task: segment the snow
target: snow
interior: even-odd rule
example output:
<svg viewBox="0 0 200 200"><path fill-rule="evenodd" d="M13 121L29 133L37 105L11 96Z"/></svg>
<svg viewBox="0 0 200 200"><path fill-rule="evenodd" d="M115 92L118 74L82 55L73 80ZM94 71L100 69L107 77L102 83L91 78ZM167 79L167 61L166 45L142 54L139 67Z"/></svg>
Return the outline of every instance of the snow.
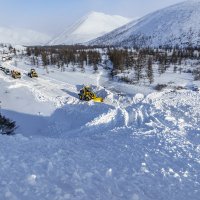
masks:
<svg viewBox="0 0 200 200"><path fill-rule="evenodd" d="M128 24L113 31L101 37L89 42L89 44L108 45L115 45L132 46L136 45L141 46L146 46L157 47L166 45L177 46L186 46L191 45L198 46L200 43L200 13L200 0L188 1L190 0L184 2L165 8L149 14L136 21L133 21Z"/></svg>
<svg viewBox="0 0 200 200"><path fill-rule="evenodd" d="M18 57L6 62L1 62L2 66L12 69L16 69L22 71L22 80L13 79L0 71L0 87L1 113L17 122L18 128L15 136L6 136L0 135L0 161L1 165L0 172L0 199L25 200L33 200L40 199L47 200L51 199L66 200L120 199L147 200L155 199L178 200L198 199L200 194L199 188L200 184L200 128L199 124L200 93L187 88L176 91L170 87L160 92L154 91L151 87L142 85L138 86L130 85L114 82L110 82L104 69L99 66L99 73L94 74L88 66L83 74L78 70L74 73L69 66L64 73L55 67L48 67L49 73L41 66L36 69L40 78L30 79L26 74L32 67L27 59ZM83 84L91 85L98 94L102 94L105 99L104 103L82 102L78 100L77 93ZM199 82L193 82L190 74L173 74L170 70L165 74L161 75L159 81L167 82L173 81L175 85L199 84ZM17 60L17 66L13 66Z"/></svg>
<svg viewBox="0 0 200 200"><path fill-rule="evenodd" d="M73 24L62 33L59 35L54 39L47 44L52 45L53 45L68 44L66 45L72 44L83 43L96 38L105 34L129 22L131 19L116 15L108 15L103 13L97 12L92 11L85 16L83 17L77 22Z"/></svg>
<svg viewBox="0 0 200 200"><path fill-rule="evenodd" d="M50 36L46 35L46 34L31 30L19 28L14 28L0 27L0 43L8 43L18 45L41 45L46 43L50 40Z"/></svg>

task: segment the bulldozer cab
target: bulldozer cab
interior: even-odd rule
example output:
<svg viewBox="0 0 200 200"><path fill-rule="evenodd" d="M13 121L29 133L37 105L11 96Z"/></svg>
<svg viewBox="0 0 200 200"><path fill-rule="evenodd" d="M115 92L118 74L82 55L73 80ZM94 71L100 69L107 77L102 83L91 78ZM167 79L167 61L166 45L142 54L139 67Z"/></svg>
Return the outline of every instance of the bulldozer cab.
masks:
<svg viewBox="0 0 200 200"><path fill-rule="evenodd" d="M13 70L11 71L11 75L14 79L21 78L21 73L17 71Z"/></svg>
<svg viewBox="0 0 200 200"><path fill-rule="evenodd" d="M92 89L89 87L87 86L82 89L86 92L84 93L91 92L92 92Z"/></svg>
<svg viewBox="0 0 200 200"><path fill-rule="evenodd" d="M33 78L34 77L38 77L38 75L35 70L36 69L31 69L29 73L28 74L29 77Z"/></svg>

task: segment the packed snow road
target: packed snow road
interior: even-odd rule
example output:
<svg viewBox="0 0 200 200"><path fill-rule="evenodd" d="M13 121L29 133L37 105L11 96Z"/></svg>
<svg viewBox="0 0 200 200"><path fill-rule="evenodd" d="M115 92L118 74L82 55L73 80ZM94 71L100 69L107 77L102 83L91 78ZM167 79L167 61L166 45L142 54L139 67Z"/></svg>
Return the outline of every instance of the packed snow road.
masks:
<svg viewBox="0 0 200 200"><path fill-rule="evenodd" d="M150 200L154 199L159 200L198 199L200 194L200 127L199 122L200 96L199 92L184 90L179 91L167 90L160 92L152 92L148 94L121 95L101 87L104 78L104 74L96 75L70 72L62 73L55 71L46 75L42 75L37 79L31 79L26 76L27 70L23 67L16 67L24 70L22 80L15 80L0 71L0 82L1 112L17 122L18 128L15 136L0 136L0 161L1 165L0 172L0 199L23 200L48 199L63 200L82 200L105 199ZM81 102L77 99L77 93L81 86L81 82L98 86L93 88L105 98L105 103ZM13 65L7 63L7 68ZM42 74L42 69L37 70ZM86 76L88 82L84 82Z"/></svg>

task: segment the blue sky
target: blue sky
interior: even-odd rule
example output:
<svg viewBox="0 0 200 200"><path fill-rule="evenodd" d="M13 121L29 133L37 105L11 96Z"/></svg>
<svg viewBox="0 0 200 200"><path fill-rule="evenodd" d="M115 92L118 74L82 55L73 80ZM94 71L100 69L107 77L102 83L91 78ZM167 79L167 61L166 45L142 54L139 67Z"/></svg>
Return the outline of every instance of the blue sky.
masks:
<svg viewBox="0 0 200 200"><path fill-rule="evenodd" d="M27 28L39 31L53 35L58 33L77 20L84 15L91 11L96 11L103 12L109 14L115 14L133 18L142 16L158 9L183 1L184 0L0 0L1 9L0 12L0 26L9 26L14 27Z"/></svg>

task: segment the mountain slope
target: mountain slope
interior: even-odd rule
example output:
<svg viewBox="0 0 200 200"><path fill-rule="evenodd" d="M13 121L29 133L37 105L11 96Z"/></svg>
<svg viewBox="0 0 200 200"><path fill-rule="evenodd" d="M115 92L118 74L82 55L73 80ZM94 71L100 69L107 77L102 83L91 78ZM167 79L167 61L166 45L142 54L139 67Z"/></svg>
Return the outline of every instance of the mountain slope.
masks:
<svg viewBox="0 0 200 200"><path fill-rule="evenodd" d="M129 24L119 28L118 29L99 38L88 43L93 44L103 45L107 44L111 45L128 46L150 46L171 45L173 46L178 45L180 46L195 45L195 46L200 44L200 0L190 0L192 1L187 1L168 7L145 16L137 21L137 23L133 22L129 23Z"/></svg>
<svg viewBox="0 0 200 200"><path fill-rule="evenodd" d="M49 45L70 44L83 43L96 38L105 34L129 22L131 20L120 16L114 15L113 16L102 13L96 12L90 12L90 13L82 18L77 22L70 27L61 34L56 37L56 38L49 42Z"/></svg>
<svg viewBox="0 0 200 200"><path fill-rule="evenodd" d="M23 45L38 45L45 44L50 38L49 36L42 33L31 30L25 29L10 28L0 27L0 42L3 43L7 43Z"/></svg>

